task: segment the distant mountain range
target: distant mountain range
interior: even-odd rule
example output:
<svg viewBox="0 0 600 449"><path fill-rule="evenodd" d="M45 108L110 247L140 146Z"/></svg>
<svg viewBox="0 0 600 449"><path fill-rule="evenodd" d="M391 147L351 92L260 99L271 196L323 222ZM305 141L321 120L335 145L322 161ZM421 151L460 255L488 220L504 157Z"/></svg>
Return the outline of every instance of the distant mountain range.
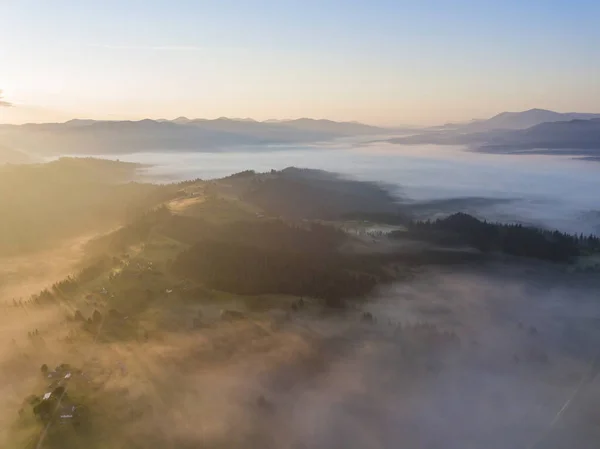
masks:
<svg viewBox="0 0 600 449"><path fill-rule="evenodd" d="M304 118L292 120L268 120L260 122L249 118L234 119L223 117L214 120L179 117L173 120L105 121L77 119L62 123L27 124L23 125L0 125L0 163L18 163L39 156L73 154L121 154L144 151L224 151L235 148L320 142L342 137L366 135L391 135L395 132L410 132L409 128L401 129L382 128L354 122L341 122ZM570 154L596 160L600 157L600 114L580 113L561 113L539 109L533 109L522 112L504 112L486 120L476 120L463 124L449 124L442 127L414 130L415 134L404 137L390 138L388 142L400 144L416 144L467 145L476 150L499 153L517 153L526 152Z"/></svg>
<svg viewBox="0 0 600 449"><path fill-rule="evenodd" d="M389 139L390 143L410 144L467 145L479 151L499 153L515 153L566 154L594 159L600 156L600 114L574 113L560 113L537 109L513 113L506 112L495 116L488 120L476 121L461 125L448 125L419 134L404 137Z"/></svg>
<svg viewBox="0 0 600 449"><path fill-rule="evenodd" d="M525 129L542 123L567 121L576 120L587 120L600 118L600 114L590 113L560 113L548 110L540 109L530 109L530 110L519 112L503 112L489 119L483 120L477 120L464 124L448 124L441 128L456 129L465 132L478 132L509 129Z"/></svg>
<svg viewBox="0 0 600 449"><path fill-rule="evenodd" d="M537 150L542 153L548 151L555 154L560 150L564 150L565 154L578 153L589 155L600 155L600 118L586 120L579 119L568 121L559 121L542 123L523 130L514 130L490 136L479 148L479 150L501 152L516 152L520 150Z"/></svg>
<svg viewBox="0 0 600 449"><path fill-rule="evenodd" d="M259 145L318 142L341 137L386 133L387 129L351 122L340 122L305 118L293 120L257 122L251 119L237 119L221 118L213 120L180 118L173 120L108 121L83 120L77 119L62 123L30 124L20 125L0 125L0 145L38 154L113 154L141 151L201 151L243 145Z"/></svg>

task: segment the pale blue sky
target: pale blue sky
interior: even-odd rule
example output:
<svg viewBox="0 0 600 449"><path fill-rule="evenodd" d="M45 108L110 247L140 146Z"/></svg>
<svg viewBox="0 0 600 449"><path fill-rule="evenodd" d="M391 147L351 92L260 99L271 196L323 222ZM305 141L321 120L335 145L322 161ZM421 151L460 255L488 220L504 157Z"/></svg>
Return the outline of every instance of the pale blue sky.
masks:
<svg viewBox="0 0 600 449"><path fill-rule="evenodd" d="M558 110L600 112L600 1L572 0L475 1L293 0L187 0L0 0L0 88L17 107L0 109L0 122L60 120L78 117L104 118L221 117L285 118L307 116L385 124L444 122L489 116L504 110L521 110L536 107Z"/></svg>

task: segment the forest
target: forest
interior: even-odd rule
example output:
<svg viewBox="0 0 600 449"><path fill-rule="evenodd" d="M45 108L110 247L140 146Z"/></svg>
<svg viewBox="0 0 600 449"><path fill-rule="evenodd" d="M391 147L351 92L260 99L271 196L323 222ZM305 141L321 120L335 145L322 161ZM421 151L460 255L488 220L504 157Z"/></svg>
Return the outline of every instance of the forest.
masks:
<svg viewBox="0 0 600 449"><path fill-rule="evenodd" d="M441 219L421 221L412 221L408 226L408 232L395 231L391 234L392 238L406 238L423 240L441 245L467 245L484 252L499 252L514 256L526 257L556 262L568 262L581 255L600 251L600 239L593 235L572 235L555 230L550 230L519 224L511 224L491 223L464 213L457 213Z"/></svg>
<svg viewBox="0 0 600 449"><path fill-rule="evenodd" d="M195 245L180 255L175 262L173 268L175 272L214 289L245 295L268 294L284 294L324 299L328 305L341 306L342 300L363 296L370 292L376 283L376 277L367 273L349 271L350 265L344 257L330 252L311 253L309 252L269 249L223 241L205 241Z"/></svg>
<svg viewBox="0 0 600 449"><path fill-rule="evenodd" d="M172 266L173 272L214 289L240 294L276 293L321 298L333 303L347 297L363 296L374 287L376 280L373 274L359 271L365 267L357 265L357 256L340 254L338 247L349 238L344 232L334 227L315 223L293 224L277 219L232 222L217 226L192 218L172 216L162 222L161 231L166 235L194 245L179 255ZM377 271L379 267L373 265L371 271Z"/></svg>

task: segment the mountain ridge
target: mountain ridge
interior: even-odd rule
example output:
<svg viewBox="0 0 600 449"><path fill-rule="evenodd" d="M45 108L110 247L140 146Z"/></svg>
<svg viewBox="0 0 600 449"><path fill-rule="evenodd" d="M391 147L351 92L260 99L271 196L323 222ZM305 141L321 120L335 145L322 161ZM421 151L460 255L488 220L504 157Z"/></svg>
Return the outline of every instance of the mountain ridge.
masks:
<svg viewBox="0 0 600 449"><path fill-rule="evenodd" d="M186 117L177 117L176 119L106 120L75 119L62 123L31 123L20 125L0 125L0 144L10 147L41 154L86 154L123 153L141 151L164 151L169 150L198 151L244 145L259 145L301 143L309 143L329 140L341 137L386 133L386 129L358 123L338 122L329 120L304 118L277 122L260 122L248 119L234 119L223 117L215 119L190 119Z"/></svg>
<svg viewBox="0 0 600 449"><path fill-rule="evenodd" d="M477 119L464 124L449 124L444 126L449 127L455 127L465 132L488 131L499 129L525 129L542 123L566 121L581 119L585 120L589 119L600 118L600 113L590 113L570 112L564 113L538 108L529 109L529 110L514 112L505 111L495 115L488 119Z"/></svg>
<svg viewBox="0 0 600 449"><path fill-rule="evenodd" d="M483 125L479 122L474 122L459 128L430 130L429 132L403 137L388 139L390 143L411 145L415 144L466 145L478 151L498 153L516 153L523 152L543 154L560 154L578 156L597 157L600 153L600 114L576 113L563 114L539 109L524 111L530 121L534 115L538 120L542 115L546 118L560 118L560 120L548 121L537 123L526 128L497 128L495 124L491 129L489 123ZM493 117L494 123L504 120L509 122L515 118L514 113L502 113Z"/></svg>

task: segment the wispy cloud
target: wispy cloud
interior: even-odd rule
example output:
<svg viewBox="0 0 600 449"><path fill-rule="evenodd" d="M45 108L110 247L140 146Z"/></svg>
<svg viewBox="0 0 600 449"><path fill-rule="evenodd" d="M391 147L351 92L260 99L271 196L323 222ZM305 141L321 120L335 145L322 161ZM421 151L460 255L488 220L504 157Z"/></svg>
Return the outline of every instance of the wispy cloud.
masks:
<svg viewBox="0 0 600 449"><path fill-rule="evenodd" d="M92 47L97 48L116 50L144 51L200 51L208 49L206 47L197 46L175 45L158 45L154 46L136 45L91 45Z"/></svg>
<svg viewBox="0 0 600 449"><path fill-rule="evenodd" d="M13 104L7 101L3 100L3 92L4 91L0 90L0 107L9 107L13 106Z"/></svg>

